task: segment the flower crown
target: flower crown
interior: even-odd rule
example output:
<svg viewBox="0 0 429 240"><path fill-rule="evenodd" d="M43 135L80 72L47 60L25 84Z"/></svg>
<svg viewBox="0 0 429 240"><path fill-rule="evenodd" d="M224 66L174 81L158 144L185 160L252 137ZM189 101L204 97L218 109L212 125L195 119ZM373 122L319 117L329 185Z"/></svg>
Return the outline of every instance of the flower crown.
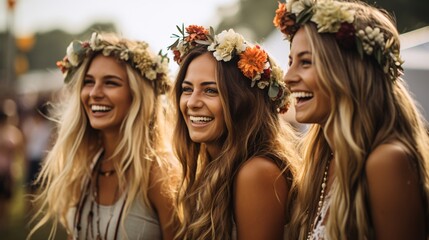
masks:
<svg viewBox="0 0 429 240"><path fill-rule="evenodd" d="M270 60L268 55L259 45L253 46L249 45L242 36L231 29L227 31L223 31L219 34L215 36L213 28L207 29L201 26L195 25L189 25L185 30L183 24L182 27L176 26L181 35L173 34L173 37L178 38L168 49L172 50L174 55L174 59L179 65L191 49L197 46L207 46L208 51L212 52L217 61L222 61L227 62L238 56L238 67L245 77L251 79L251 87L256 86L261 89L265 89L268 85L268 94L270 98L274 103L279 113L287 112L289 103L288 99L289 93L282 79L283 75L283 71Z"/></svg>
<svg viewBox="0 0 429 240"><path fill-rule="evenodd" d="M386 74L388 74L392 81L396 80L403 72L402 66L403 62L400 57L398 44L394 44L395 40L393 37L389 39L385 39L385 35L380 28L368 26L364 29L359 29L357 22L355 18L356 10L352 9L350 3L331 0L291 0L286 3L279 3L273 23L286 37L290 41L298 30L300 26L310 21L316 24L319 33L334 33L337 41L339 45L346 49L351 49L355 48L363 59L364 53L369 56L373 56Z"/></svg>
<svg viewBox="0 0 429 240"><path fill-rule="evenodd" d="M171 84L168 77L168 64L169 58L160 51L158 55L154 56L149 52L149 47L147 43L139 40L136 45L130 48L123 42L114 45L109 42L104 40L100 34L93 32L89 41L80 42L76 40L71 42L67 49L66 56L60 61L56 63L57 67L63 72L65 83L68 83L75 72L84 59L100 51L105 56L113 56L130 64L134 68L143 76L149 80L155 81L158 86L158 93L163 94L169 90Z"/></svg>

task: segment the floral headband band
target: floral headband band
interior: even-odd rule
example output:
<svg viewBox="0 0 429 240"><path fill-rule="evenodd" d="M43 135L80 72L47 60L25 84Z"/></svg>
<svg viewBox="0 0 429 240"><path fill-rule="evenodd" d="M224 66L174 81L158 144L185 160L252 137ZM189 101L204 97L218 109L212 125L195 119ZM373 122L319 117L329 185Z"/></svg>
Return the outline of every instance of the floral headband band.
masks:
<svg viewBox="0 0 429 240"><path fill-rule="evenodd" d="M279 3L273 23L286 37L290 41L298 30L300 26L310 21L316 24L319 33L333 33L339 45L346 49L351 49L356 48L362 58L365 54L369 56L373 56L386 74L388 74L391 80L395 81L403 72L402 66L403 62L400 57L399 52L399 45L395 43L395 38L386 39L386 36L380 28L368 26L364 29L359 29L356 23L358 21L355 17L356 11L351 7L350 3L331 0L291 0L286 3Z"/></svg>
<svg viewBox="0 0 429 240"><path fill-rule="evenodd" d="M94 54L99 52L106 56L113 56L120 60L129 63L134 68L143 76L149 80L155 81L158 86L158 94L165 94L169 89L171 84L168 77L168 64L169 60L166 55L162 55L161 50L158 55L154 56L149 52L148 45L146 42L140 41L134 47L130 48L124 43L119 43L114 45L109 42L104 40L100 34L93 32L90 41L72 41L67 48L66 56L60 61L56 63L57 67L64 73L64 82L68 83L73 75L84 59Z"/></svg>
<svg viewBox="0 0 429 240"><path fill-rule="evenodd" d="M283 76L283 71L270 60L268 55L259 45L253 46L249 45L242 36L231 29L227 31L223 31L217 35L214 34L213 28L207 29L201 26L193 25L189 25L185 30L183 24L181 29L178 25L177 28L181 35L173 34L173 37L178 38L168 49L172 50L174 55L174 59L179 65L192 48L199 46L207 46L208 51L212 52L217 61L227 62L238 56L238 67L245 77L251 80L251 87L257 86L260 90L268 87L268 94L270 98L274 103L279 113L283 113L287 111L289 102L288 100L289 92L282 80Z"/></svg>

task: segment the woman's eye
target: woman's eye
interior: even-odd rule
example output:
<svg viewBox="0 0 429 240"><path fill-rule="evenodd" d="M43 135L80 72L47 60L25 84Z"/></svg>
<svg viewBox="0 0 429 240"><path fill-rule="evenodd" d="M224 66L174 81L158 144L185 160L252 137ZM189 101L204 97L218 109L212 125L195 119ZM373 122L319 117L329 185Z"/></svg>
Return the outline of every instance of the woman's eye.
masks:
<svg viewBox="0 0 429 240"><path fill-rule="evenodd" d="M182 92L187 92L188 93L192 92L192 88L191 87L183 86L182 88Z"/></svg>
<svg viewBox="0 0 429 240"><path fill-rule="evenodd" d="M87 85L92 84L95 82L91 79L84 79L83 81L83 85Z"/></svg>
<svg viewBox="0 0 429 240"><path fill-rule="evenodd" d="M116 86L120 86L120 84L118 82L109 80L105 82L107 85Z"/></svg>
<svg viewBox="0 0 429 240"><path fill-rule="evenodd" d="M307 66L311 65L312 64L311 60L303 60L301 61L302 65Z"/></svg>
<svg viewBox="0 0 429 240"><path fill-rule="evenodd" d="M217 94L218 92L218 90L214 88L208 88L204 91L207 93L212 94Z"/></svg>

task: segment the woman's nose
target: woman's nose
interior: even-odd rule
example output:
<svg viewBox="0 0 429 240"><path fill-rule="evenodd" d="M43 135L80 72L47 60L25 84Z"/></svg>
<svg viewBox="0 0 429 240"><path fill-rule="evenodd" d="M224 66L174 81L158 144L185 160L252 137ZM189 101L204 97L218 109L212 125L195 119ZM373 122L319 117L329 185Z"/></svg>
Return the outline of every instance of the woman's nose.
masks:
<svg viewBox="0 0 429 240"><path fill-rule="evenodd" d="M286 85L290 85L298 81L298 78L296 73L295 72L294 68L291 65L286 72L284 76L284 83L285 81Z"/></svg>
<svg viewBox="0 0 429 240"><path fill-rule="evenodd" d="M102 84L95 83L92 88L89 94L91 96L89 97L97 98L102 97L104 96L103 87L102 89Z"/></svg>
<svg viewBox="0 0 429 240"><path fill-rule="evenodd" d="M190 108L198 108L203 106L203 102L201 101L201 97L198 92L196 92L194 91L189 97L187 103L187 107Z"/></svg>

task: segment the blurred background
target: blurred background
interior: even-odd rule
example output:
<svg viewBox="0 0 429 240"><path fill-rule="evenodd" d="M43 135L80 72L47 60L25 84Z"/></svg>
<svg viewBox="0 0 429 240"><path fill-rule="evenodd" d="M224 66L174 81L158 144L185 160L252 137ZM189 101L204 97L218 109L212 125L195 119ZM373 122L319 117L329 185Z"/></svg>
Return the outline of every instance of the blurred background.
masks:
<svg viewBox="0 0 429 240"><path fill-rule="evenodd" d="M113 31L121 34L125 37L148 42L155 53L160 49L167 53L166 47L175 41L169 37L176 32L176 25L196 24L206 26L213 26L216 31L232 28L254 42L260 42L286 71L289 47L279 32L275 31L272 21L277 4L277 0L206 0L202 1L182 0L145 1L141 0L76 0L72 1L56 0L0 0L0 239L25 239L29 230L28 221L31 217L32 209L27 196L35 191L29 184L37 173L39 166L52 142L51 132L54 126L43 115L46 111L46 105L63 85L62 75L54 63L64 57L66 48L73 39L88 39L92 31ZM429 34L429 16L426 12L429 7L429 1L413 0L382 0L367 2L384 8L396 16L398 28L401 34L402 56L405 61L405 78L415 98L424 112L426 119L429 119ZM47 239L49 226L38 233L33 239ZM172 60L170 65L173 77L178 67ZM293 123L293 109L285 117ZM65 234L61 230L56 239L65 239Z"/></svg>

